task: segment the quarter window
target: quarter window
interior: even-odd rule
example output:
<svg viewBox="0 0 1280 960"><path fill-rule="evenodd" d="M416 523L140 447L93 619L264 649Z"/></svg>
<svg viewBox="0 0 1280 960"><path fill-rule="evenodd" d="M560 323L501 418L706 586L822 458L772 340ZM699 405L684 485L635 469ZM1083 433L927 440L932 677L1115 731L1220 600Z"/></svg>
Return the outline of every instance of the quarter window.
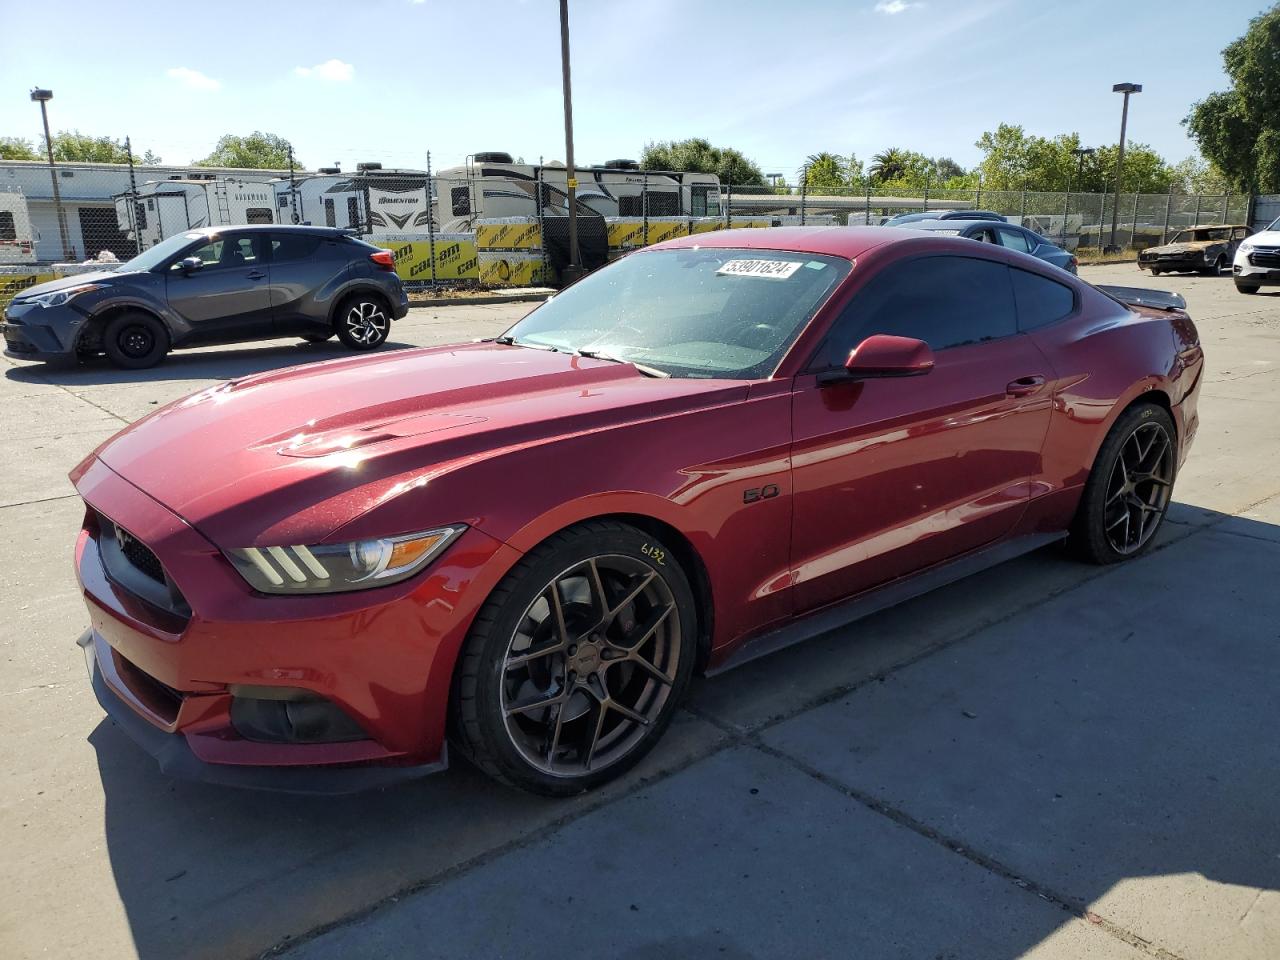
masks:
<svg viewBox="0 0 1280 960"><path fill-rule="evenodd" d="M1011 269L1010 274L1014 292L1020 330L1027 331L1041 328L1064 318L1075 310L1075 292L1067 286L1034 273L1018 269Z"/></svg>
<svg viewBox="0 0 1280 960"><path fill-rule="evenodd" d="M272 262L280 262L303 259L311 256L317 252L321 242L321 237L307 234L272 234L270 239L272 250Z"/></svg>
<svg viewBox="0 0 1280 960"><path fill-rule="evenodd" d="M854 298L834 324L810 369L822 370L842 366L850 351L870 335L884 334L921 339L937 350L1001 338L1017 333L1017 319L1008 268L997 262L957 256L936 256L895 263L871 279Z"/></svg>

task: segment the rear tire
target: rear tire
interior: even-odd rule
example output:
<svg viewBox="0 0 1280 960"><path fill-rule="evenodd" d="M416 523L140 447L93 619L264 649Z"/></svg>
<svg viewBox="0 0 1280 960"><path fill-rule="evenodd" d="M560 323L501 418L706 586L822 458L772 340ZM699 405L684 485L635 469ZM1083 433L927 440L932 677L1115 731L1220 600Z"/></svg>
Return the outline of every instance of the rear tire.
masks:
<svg viewBox="0 0 1280 960"><path fill-rule="evenodd" d="M688 686L696 655L696 609L688 579L668 548L652 536L621 522L598 520L561 531L527 554L493 591L476 618L459 659L450 700L452 738L455 748L491 777L524 790L552 796L570 796L589 790L626 772L652 748L667 727Z"/></svg>
<svg viewBox="0 0 1280 960"><path fill-rule="evenodd" d="M364 351L379 348L389 337L391 317L385 302L380 296L370 293L357 293L343 300L336 313L334 321L338 337L344 345L353 350Z"/></svg>
<svg viewBox="0 0 1280 960"><path fill-rule="evenodd" d="M145 369L157 365L169 351L170 343L167 328L158 320L149 314L136 311L127 311L116 316L107 324L102 336L103 351L114 365L124 369Z"/></svg>
<svg viewBox="0 0 1280 960"><path fill-rule="evenodd" d="M1070 530L1068 546L1080 559L1103 566L1135 557L1150 549L1170 503L1177 468L1176 429L1169 412L1156 403L1147 402L1133 406L1122 413L1101 444Z"/></svg>

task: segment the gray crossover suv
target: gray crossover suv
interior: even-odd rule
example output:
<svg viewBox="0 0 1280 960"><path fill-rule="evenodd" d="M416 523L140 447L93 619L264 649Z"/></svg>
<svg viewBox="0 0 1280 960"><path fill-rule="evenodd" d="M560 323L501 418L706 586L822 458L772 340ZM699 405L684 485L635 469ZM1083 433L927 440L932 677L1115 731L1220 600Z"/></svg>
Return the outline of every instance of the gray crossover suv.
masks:
<svg viewBox="0 0 1280 960"><path fill-rule="evenodd" d="M297 335L314 342L335 336L355 351L377 348L388 338L391 320L405 316L409 304L390 253L330 228L264 225L197 229L171 237L111 270L78 275L34 286L15 297L4 313L5 356L36 360L71 359L105 353L116 366L137 369L158 364L171 348Z"/></svg>

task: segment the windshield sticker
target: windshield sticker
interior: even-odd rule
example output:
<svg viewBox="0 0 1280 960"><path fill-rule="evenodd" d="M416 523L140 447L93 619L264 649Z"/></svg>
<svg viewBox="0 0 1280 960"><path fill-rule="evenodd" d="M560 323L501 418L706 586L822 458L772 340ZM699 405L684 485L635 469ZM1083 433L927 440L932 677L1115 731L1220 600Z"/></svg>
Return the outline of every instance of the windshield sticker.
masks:
<svg viewBox="0 0 1280 960"><path fill-rule="evenodd" d="M817 270L821 270L825 268L826 264L820 261L810 261L805 264L806 268Z"/></svg>
<svg viewBox="0 0 1280 960"><path fill-rule="evenodd" d="M747 259L739 259L726 262L717 270L717 274L722 275L762 277L772 279L786 279L793 275L802 265L799 261L782 261Z"/></svg>

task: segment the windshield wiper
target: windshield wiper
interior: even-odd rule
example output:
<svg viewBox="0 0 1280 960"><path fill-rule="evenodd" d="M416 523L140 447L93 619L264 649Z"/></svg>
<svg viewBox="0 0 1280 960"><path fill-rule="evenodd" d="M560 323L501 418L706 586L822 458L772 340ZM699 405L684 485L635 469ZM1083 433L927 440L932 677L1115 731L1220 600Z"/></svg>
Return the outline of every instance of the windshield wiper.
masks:
<svg viewBox="0 0 1280 960"><path fill-rule="evenodd" d="M628 364L632 365L643 375L654 378L669 378L671 373L631 360L625 360L604 351L589 349L579 349L574 351L575 355L604 361Z"/></svg>

